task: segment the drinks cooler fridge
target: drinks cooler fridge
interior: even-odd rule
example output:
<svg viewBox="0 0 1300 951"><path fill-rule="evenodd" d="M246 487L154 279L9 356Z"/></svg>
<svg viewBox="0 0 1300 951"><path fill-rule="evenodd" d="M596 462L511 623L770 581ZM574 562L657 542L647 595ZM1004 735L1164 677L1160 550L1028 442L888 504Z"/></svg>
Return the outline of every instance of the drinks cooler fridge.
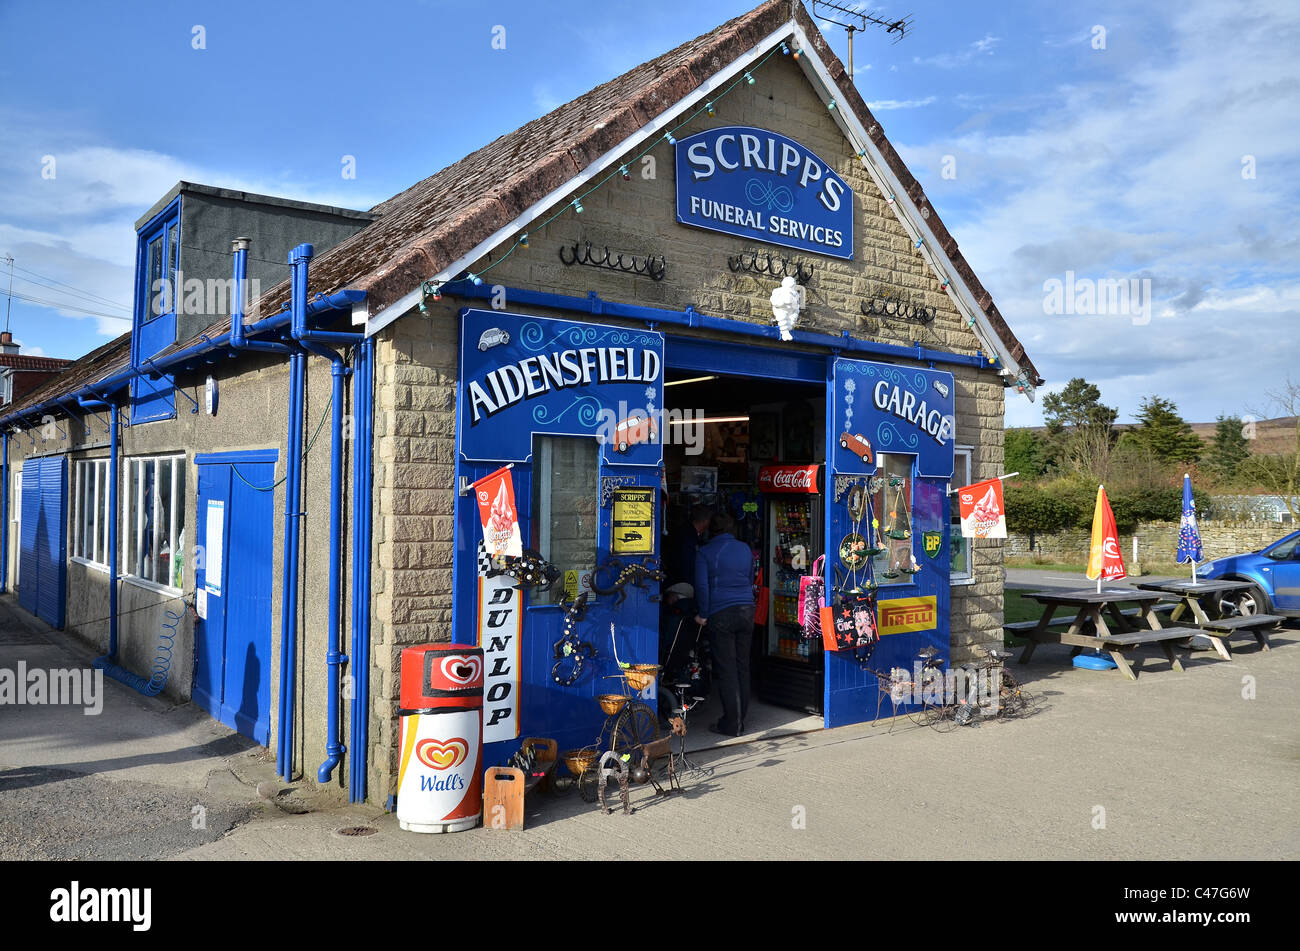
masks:
<svg viewBox="0 0 1300 951"><path fill-rule="evenodd" d="M765 494L765 520L763 573L770 600L766 630L759 633L756 687L760 700L821 716L824 696L823 647L820 639L803 639L798 617L800 577L811 573L813 563L822 553L822 498L817 489L815 466L770 466L760 471L760 488ZM789 470L804 471L807 475L790 477Z"/></svg>

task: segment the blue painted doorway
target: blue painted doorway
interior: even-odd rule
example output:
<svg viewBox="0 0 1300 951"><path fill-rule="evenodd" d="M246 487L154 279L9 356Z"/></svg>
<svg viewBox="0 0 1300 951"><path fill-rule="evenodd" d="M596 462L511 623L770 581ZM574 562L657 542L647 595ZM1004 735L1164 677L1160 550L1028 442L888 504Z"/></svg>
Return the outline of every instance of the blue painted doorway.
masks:
<svg viewBox="0 0 1300 951"><path fill-rule="evenodd" d="M65 621L67 501L67 458L60 456L28 459L23 467L20 533L20 570L17 588L19 604L54 627L63 628Z"/></svg>
<svg viewBox="0 0 1300 951"><path fill-rule="evenodd" d="M207 603L196 625L197 652L193 700L222 723L266 746L270 738L271 614L274 501L276 450L196 455L195 462L198 474L197 519L197 542L203 554L196 572L196 598Z"/></svg>

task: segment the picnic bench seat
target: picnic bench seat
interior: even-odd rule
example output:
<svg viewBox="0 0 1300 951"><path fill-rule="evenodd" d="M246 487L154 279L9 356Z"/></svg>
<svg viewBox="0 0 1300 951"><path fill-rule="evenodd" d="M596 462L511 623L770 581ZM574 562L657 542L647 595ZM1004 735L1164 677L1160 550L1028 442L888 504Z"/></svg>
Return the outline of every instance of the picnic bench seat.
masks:
<svg viewBox="0 0 1300 951"><path fill-rule="evenodd" d="M1202 624L1202 630L1198 632L1212 641L1217 651L1226 658L1230 658L1230 650L1225 642L1231 637L1246 634L1252 635L1263 650L1271 650L1267 632L1285 619L1280 616L1265 614L1242 615L1207 621Z"/></svg>
<svg viewBox="0 0 1300 951"><path fill-rule="evenodd" d="M1022 636L1037 629L1038 621L1031 620L1027 621L1005 623L1001 626L1005 632L1014 635ZM1150 611L1157 613L1168 613L1178 606L1178 602L1160 602L1151 606ZM1049 629L1056 627L1069 627L1073 622L1073 617L1068 615L1060 615L1048 625ZM1142 609L1134 607L1119 611L1122 616L1129 618L1139 617Z"/></svg>
<svg viewBox="0 0 1300 951"><path fill-rule="evenodd" d="M1066 643L1072 645L1071 658L1090 647L1107 652L1127 679L1136 680L1136 675L1126 656L1139 646L1153 643L1159 647L1174 670L1184 673L1184 668L1174 652L1172 644L1203 632L1199 628L1179 627L1117 632L1113 632L1104 636L1099 633L1091 635L1072 635L1047 631L1041 641L1047 643ZM1040 640L1031 638L1022 653L1019 662L1027 664Z"/></svg>
<svg viewBox="0 0 1300 951"><path fill-rule="evenodd" d="M1171 612L1178 606L1178 602L1170 601L1163 601L1152 605L1149 610L1158 613L1167 613ZM1139 608L1134 607L1121 610L1120 613L1126 617L1137 617L1141 613Z"/></svg>

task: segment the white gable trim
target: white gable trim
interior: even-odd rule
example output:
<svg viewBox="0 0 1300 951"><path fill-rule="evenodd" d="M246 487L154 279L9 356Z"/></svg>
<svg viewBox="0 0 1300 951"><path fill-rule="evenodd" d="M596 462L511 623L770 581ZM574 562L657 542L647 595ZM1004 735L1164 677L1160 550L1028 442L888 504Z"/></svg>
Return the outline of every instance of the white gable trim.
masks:
<svg viewBox="0 0 1300 951"><path fill-rule="evenodd" d="M449 281L494 248L511 239L558 205L568 203L585 184L621 164L625 155L652 138L661 137L682 115L745 72L775 46L793 35L795 25L793 19L779 28L721 71L708 78L702 85L591 163L579 174L534 203L519 216L476 245L471 251L428 279L436 282ZM417 288L370 316L366 323L365 336L373 335L417 305L422 300L422 288Z"/></svg>
<svg viewBox="0 0 1300 951"><path fill-rule="evenodd" d="M836 99L837 107L829 113L856 152L861 153L863 165L883 195L895 197L892 205L897 219L913 242L921 240L920 253L942 283L946 282L948 295L965 323L970 324L984 351L998 357L1001 375L1016 379L1024 368L1012 358L969 288L940 251L939 242L915 203L908 195L857 116L846 108L838 108L839 90L807 34L795 20L790 20L681 100L591 163L578 175L556 188L429 280L444 283L467 269L470 264L522 232L557 206L571 201L571 196L589 182L622 163L624 156L653 137L658 137L698 103L745 72L782 41L788 41L804 52L797 60L806 77L825 101ZM365 335L370 337L415 307L422 299L422 285L365 319ZM1030 385L1024 392L1032 401L1035 389ZM361 313L354 311L353 323L360 324Z"/></svg>
<svg viewBox="0 0 1300 951"><path fill-rule="evenodd" d="M1015 361L992 327L987 315L981 310L971 290L955 271L940 250L939 242L915 203L909 196L858 118L851 110L839 108L838 91L821 56L809 55L814 48L807 34L796 22L794 28L796 41L805 52L798 61L811 82L825 100L836 99L837 108L829 113L858 153L863 153L862 163L883 194L894 198L892 205L898 220L914 243L920 238L922 255L941 282L947 282L947 293L964 322L974 321L974 330L985 351L998 357L1001 375L1017 378L1023 368ZM1033 386L1024 391L1033 400Z"/></svg>

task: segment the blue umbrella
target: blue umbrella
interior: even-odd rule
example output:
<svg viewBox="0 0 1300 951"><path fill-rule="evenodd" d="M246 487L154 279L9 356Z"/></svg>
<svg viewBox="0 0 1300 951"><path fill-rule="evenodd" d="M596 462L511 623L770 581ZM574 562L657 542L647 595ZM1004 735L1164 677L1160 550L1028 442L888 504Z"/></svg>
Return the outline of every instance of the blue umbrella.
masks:
<svg viewBox="0 0 1300 951"><path fill-rule="evenodd" d="M1196 565L1202 558L1202 546L1196 518L1195 506L1189 474L1185 474L1184 479L1183 504L1177 552L1177 563L1192 562L1192 581L1196 582Z"/></svg>

